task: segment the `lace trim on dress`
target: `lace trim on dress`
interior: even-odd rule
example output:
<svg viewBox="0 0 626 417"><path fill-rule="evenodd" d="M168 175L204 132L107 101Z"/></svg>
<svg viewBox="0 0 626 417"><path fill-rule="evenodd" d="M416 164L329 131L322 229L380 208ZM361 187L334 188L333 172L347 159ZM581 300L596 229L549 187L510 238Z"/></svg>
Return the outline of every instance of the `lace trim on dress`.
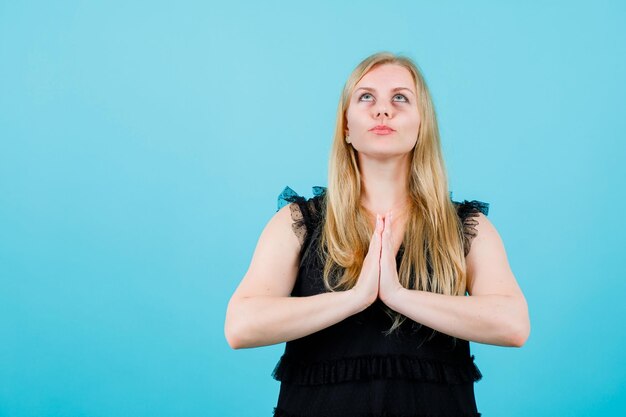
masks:
<svg viewBox="0 0 626 417"><path fill-rule="evenodd" d="M477 200L468 201L467 199L462 202L452 202L457 205L457 209L459 216L463 223L464 245L464 253L466 257L469 254L472 240L477 236L477 231L476 227L479 221L475 218L482 212L485 216L488 215L489 209L489 203L484 202Z"/></svg>
<svg viewBox="0 0 626 417"><path fill-rule="evenodd" d="M344 417L481 417L482 413L467 413L445 414L394 414L386 412L378 414L371 413L361 414L343 414ZM273 417L311 417L313 416L302 414L296 414L290 413L283 409L278 407L274 407Z"/></svg>
<svg viewBox="0 0 626 417"><path fill-rule="evenodd" d="M274 379L297 385L315 385L328 384L367 379L408 379L451 384L459 384L478 381L482 378L482 374L475 364L473 355L460 362L453 362L402 355L371 355L352 357L309 363L292 358L287 354L283 354L272 373Z"/></svg>
<svg viewBox="0 0 626 417"><path fill-rule="evenodd" d="M320 210L320 206L314 201L325 195L326 187L320 186L313 186L312 189L314 195L311 199L307 199L297 193L287 185L278 197L278 207L277 211L286 205L290 203L291 216L293 221L292 228L300 243L303 247L306 238L308 230L312 230L313 226L319 218Z"/></svg>
<svg viewBox="0 0 626 417"><path fill-rule="evenodd" d="M307 201L306 197L301 196L296 192L288 186L286 186L279 196L278 199L278 210L287 204L298 201L303 202ZM312 189L314 197L319 197L325 194L327 188L322 186L313 186Z"/></svg>

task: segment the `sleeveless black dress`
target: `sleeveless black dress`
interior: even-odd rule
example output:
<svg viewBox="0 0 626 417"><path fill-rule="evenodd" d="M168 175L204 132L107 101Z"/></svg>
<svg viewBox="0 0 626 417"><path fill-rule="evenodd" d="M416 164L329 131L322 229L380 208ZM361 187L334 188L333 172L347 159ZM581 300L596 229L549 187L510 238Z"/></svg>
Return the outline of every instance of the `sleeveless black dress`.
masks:
<svg viewBox="0 0 626 417"><path fill-rule="evenodd" d="M470 355L469 341L438 333L428 341L434 329L419 324L408 318L401 326L388 336L382 333L390 328L392 322L382 309L384 305L380 299L362 311L320 331L286 343L285 350L271 375L281 382L279 396L274 412L275 417L474 417L481 416L476 407L473 383L483 377ZM290 203L294 231L302 243L299 272L291 296L302 297L326 292L322 282L323 263L316 254L323 218L323 208L326 187L313 187L314 198L306 199L287 186L279 197L278 208ZM487 215L489 204L477 200L465 201L461 203L453 201L464 224L465 240L465 255L469 254L469 245L476 232L474 228L479 211ZM399 266L403 250L401 246L396 260Z"/></svg>

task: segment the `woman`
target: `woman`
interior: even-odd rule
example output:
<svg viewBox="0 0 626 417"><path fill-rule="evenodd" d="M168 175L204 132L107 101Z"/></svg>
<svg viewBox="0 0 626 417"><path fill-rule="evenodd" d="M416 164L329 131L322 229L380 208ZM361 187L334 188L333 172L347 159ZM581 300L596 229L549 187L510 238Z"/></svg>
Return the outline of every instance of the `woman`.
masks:
<svg viewBox="0 0 626 417"><path fill-rule="evenodd" d="M287 187L278 200L284 204L263 230L249 269L229 303L224 330L230 346L236 349L288 342L272 376L282 382L274 416L478 416L472 384L482 377L469 350L469 341L520 348L528 338L530 327L526 301L510 268L500 236L486 216L489 204L477 200L456 202L450 199L433 102L419 68L408 58L381 51L361 61L346 82L338 108L336 130L330 158L328 187L314 187L314 197L306 200Z"/></svg>

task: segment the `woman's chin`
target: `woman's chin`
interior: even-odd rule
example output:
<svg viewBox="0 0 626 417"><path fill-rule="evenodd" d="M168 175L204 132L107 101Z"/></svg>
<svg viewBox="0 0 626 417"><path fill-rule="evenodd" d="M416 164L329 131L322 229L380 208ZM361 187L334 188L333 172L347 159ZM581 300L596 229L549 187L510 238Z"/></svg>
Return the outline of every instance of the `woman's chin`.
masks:
<svg viewBox="0 0 626 417"><path fill-rule="evenodd" d="M385 160L396 159L404 157L411 152L412 149L401 149L397 146L392 147L384 147L382 150L381 147L376 147L376 149L370 149L359 151L358 149L357 152L360 158L365 158L373 160Z"/></svg>

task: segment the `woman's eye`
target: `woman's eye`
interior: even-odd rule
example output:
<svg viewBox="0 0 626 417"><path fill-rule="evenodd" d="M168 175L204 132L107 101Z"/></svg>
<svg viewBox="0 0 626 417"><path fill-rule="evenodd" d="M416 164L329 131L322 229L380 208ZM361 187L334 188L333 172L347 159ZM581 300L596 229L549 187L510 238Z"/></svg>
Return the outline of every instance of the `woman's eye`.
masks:
<svg viewBox="0 0 626 417"><path fill-rule="evenodd" d="M408 101L407 97L402 94L396 94L394 97L394 98L399 97L401 98L400 102L408 102ZM371 94L369 93L364 93L359 97L359 101L363 101L363 100L366 96L370 96L371 98ZM364 101L372 101L368 99L367 99Z"/></svg>

